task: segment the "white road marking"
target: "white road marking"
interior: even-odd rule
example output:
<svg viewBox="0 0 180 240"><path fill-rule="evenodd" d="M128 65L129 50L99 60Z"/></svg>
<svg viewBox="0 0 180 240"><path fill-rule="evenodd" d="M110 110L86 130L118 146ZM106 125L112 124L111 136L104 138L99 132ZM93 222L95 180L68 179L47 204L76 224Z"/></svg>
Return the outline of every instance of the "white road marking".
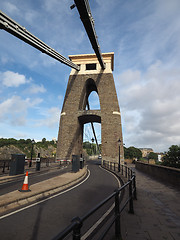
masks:
<svg viewBox="0 0 180 240"><path fill-rule="evenodd" d="M90 175L90 171L88 169L88 174L86 178L81 182L74 186L68 189L64 190L64 191L49 197L45 199L41 200L38 202L32 204L25 207L12 212L7 214L0 217L0 220L15 214L22 211L37 205L44 202L54 198L63 194L69 191L70 191L75 188L81 185L82 184L88 179Z"/></svg>
<svg viewBox="0 0 180 240"><path fill-rule="evenodd" d="M98 225L102 223L102 222L106 217L111 212L115 205L115 203L113 203L111 207L107 210L101 218L88 230L81 238L83 240L87 239L90 234L98 227ZM121 185L119 179L112 173L105 169L100 166L99 167L103 170L104 170L113 175L116 179L120 188Z"/></svg>

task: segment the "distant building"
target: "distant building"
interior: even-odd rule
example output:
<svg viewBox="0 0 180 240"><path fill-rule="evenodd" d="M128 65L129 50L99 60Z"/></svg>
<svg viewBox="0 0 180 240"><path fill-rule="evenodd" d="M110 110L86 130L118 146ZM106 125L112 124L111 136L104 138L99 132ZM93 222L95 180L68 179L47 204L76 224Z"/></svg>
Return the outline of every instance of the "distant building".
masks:
<svg viewBox="0 0 180 240"><path fill-rule="evenodd" d="M152 148L138 148L140 149L142 153L142 157L146 157L144 158L148 157L148 156L150 152L154 152Z"/></svg>
<svg viewBox="0 0 180 240"><path fill-rule="evenodd" d="M54 141L54 143L58 143L57 142L56 138L52 138L52 141Z"/></svg>
<svg viewBox="0 0 180 240"><path fill-rule="evenodd" d="M157 153L158 155L158 161L161 162L163 161L163 158L165 154L163 153Z"/></svg>

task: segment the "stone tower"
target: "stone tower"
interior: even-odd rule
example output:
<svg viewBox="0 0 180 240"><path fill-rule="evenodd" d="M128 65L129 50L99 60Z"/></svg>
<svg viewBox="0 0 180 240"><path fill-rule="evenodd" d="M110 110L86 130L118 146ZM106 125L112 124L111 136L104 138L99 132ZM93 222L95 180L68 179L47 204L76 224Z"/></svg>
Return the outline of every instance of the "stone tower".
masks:
<svg viewBox="0 0 180 240"><path fill-rule="evenodd" d="M114 52L101 54L106 65L105 71L102 69L95 54L72 55L68 57L76 64L80 65L80 72L72 69L70 74L64 101L60 118L59 132L58 137L57 152L56 156L57 160L71 159L73 154L78 155L82 154L83 134L83 127L85 123L94 122L101 123L101 145L102 159L118 162L119 150L118 140L121 140L120 152L121 158L121 163L124 159L123 142L122 135L121 116L116 91L112 72L114 65ZM86 110L87 101L89 96L92 91L96 91L99 97L100 106L100 110Z"/></svg>

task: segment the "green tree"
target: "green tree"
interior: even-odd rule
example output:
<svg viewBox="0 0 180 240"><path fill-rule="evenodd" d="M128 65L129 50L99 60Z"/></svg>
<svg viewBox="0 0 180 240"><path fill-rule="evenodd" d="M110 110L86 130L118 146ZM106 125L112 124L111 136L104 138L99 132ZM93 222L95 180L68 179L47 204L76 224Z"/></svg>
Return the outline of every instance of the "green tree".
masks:
<svg viewBox="0 0 180 240"><path fill-rule="evenodd" d="M154 159L156 162L158 159L158 154L153 152L150 152L148 156L148 159Z"/></svg>
<svg viewBox="0 0 180 240"><path fill-rule="evenodd" d="M91 145L91 143L87 141L85 142L83 142L83 149L89 149Z"/></svg>
<svg viewBox="0 0 180 240"><path fill-rule="evenodd" d="M43 144L46 143L46 138L43 138L42 141Z"/></svg>
<svg viewBox="0 0 180 240"><path fill-rule="evenodd" d="M132 159L137 158L138 160L142 157L142 153L141 150L132 146L128 148L124 147L124 157L128 159Z"/></svg>
<svg viewBox="0 0 180 240"><path fill-rule="evenodd" d="M165 155L163 158L162 166L163 165L173 167L180 168L180 146L176 145L172 145L169 149L169 150Z"/></svg>
<svg viewBox="0 0 180 240"><path fill-rule="evenodd" d="M20 139L19 141L18 139L18 144L26 144L26 140L22 139Z"/></svg>
<svg viewBox="0 0 180 240"><path fill-rule="evenodd" d="M26 142L26 144L31 144L32 142L32 140L31 139L27 139Z"/></svg>

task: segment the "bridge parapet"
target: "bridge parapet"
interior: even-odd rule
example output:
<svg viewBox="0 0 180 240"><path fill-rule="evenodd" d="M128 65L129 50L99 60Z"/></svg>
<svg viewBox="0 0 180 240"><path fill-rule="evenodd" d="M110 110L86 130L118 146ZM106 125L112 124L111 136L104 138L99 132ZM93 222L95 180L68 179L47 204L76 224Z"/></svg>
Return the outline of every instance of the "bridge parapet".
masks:
<svg viewBox="0 0 180 240"><path fill-rule="evenodd" d="M180 187L180 180L179 182L180 176L180 169L173 168L169 167L156 165L154 164L150 164L144 163L137 161L135 164L137 169L152 176L158 180L163 181L163 182L168 184L172 184L173 186Z"/></svg>

